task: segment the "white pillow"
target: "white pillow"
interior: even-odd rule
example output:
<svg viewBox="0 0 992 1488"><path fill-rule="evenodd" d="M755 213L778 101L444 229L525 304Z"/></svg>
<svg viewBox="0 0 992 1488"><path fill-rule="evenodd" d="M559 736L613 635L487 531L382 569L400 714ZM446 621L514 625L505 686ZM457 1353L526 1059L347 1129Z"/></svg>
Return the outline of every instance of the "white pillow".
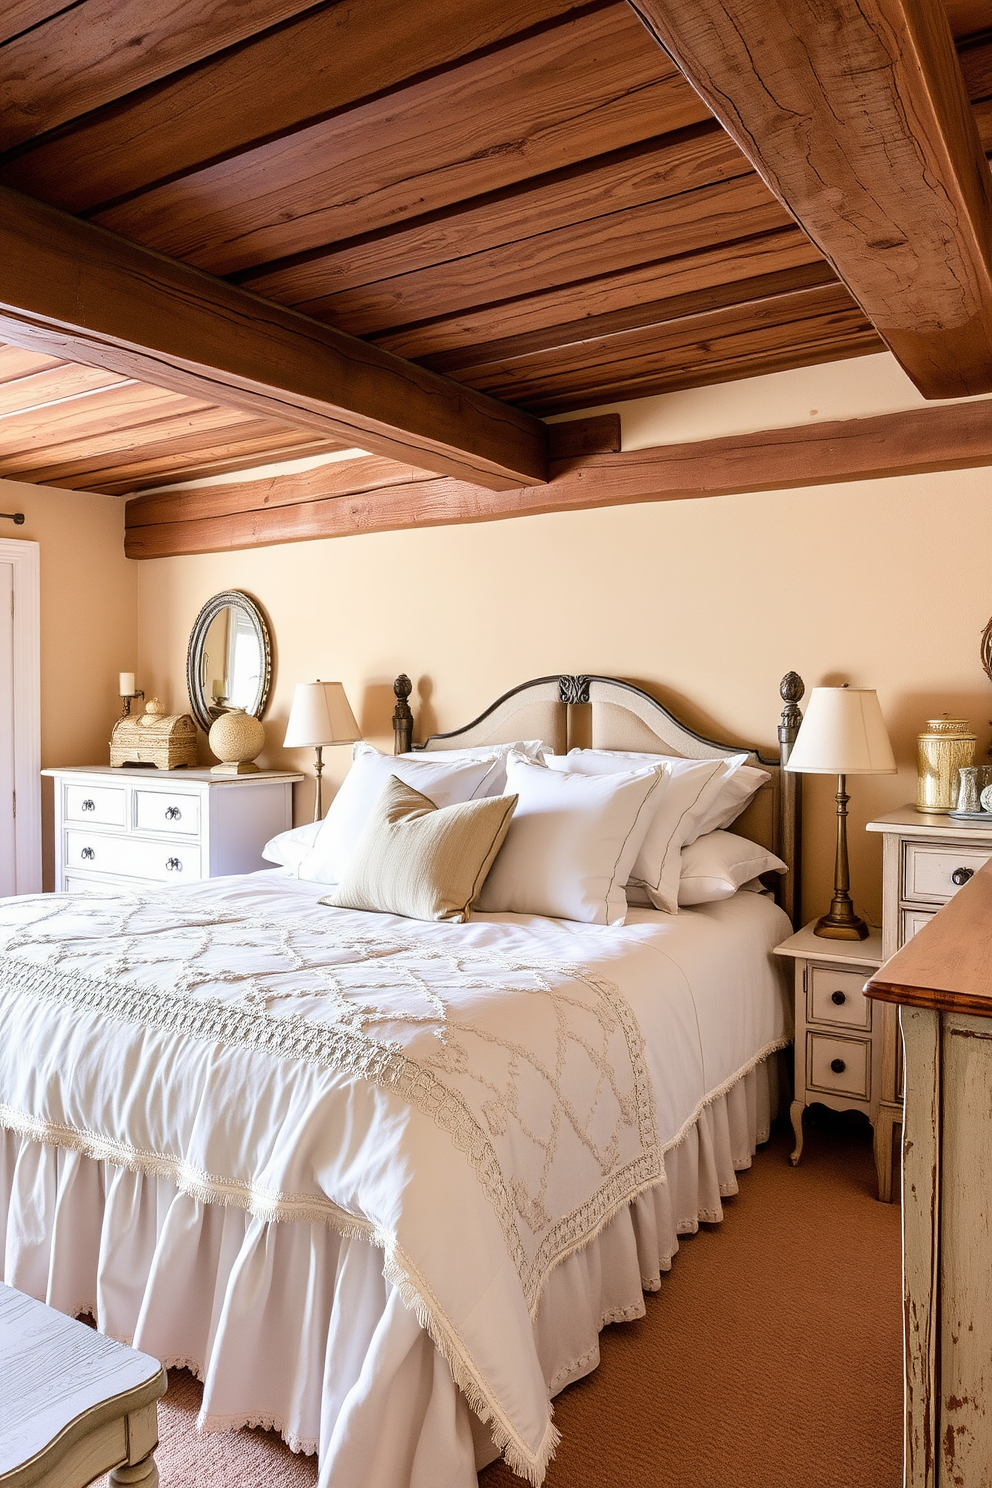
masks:
<svg viewBox="0 0 992 1488"><path fill-rule="evenodd" d="M743 810L756 791L771 778L767 772L746 764L747 753L727 755L723 761L724 769L718 773L713 785L701 802L702 811L696 824L696 836L729 826ZM557 768L582 768L587 773L632 769L666 760L679 768L703 762L678 757L630 751L614 751L573 749L567 756L554 758L571 762Z"/></svg>
<svg viewBox="0 0 992 1488"><path fill-rule="evenodd" d="M651 818L650 802L662 780L665 766L591 777L576 772L560 773L511 751L506 764L508 792L518 795L518 803L505 840L475 906L481 911L531 913L595 924L623 925L627 906L624 888Z"/></svg>
<svg viewBox="0 0 992 1488"><path fill-rule="evenodd" d="M295 877L302 860L313 846L318 832L322 824L318 820L278 834L267 842L262 850L261 856L268 861L289 868Z"/></svg>
<svg viewBox="0 0 992 1488"><path fill-rule="evenodd" d="M496 796L505 793L506 785L505 763L510 751L514 750L540 763L549 749L541 740L526 740L505 744L469 747L450 750L413 751L396 757L418 761L443 759L460 761L495 762L499 767L487 780L485 795Z"/></svg>
<svg viewBox="0 0 992 1488"><path fill-rule="evenodd" d="M682 850L678 902L680 907L711 902L727 898L762 873L770 871L786 872L788 866L770 851L738 835L719 829L701 837Z"/></svg>
<svg viewBox="0 0 992 1488"><path fill-rule="evenodd" d="M441 807L487 796L490 778L502 767L500 759L452 760L444 753L413 757L385 755L361 741L353 747L353 763L321 823L313 846L302 860L297 875L302 879L332 884L339 883L350 864L354 850L374 806L389 779L394 775Z"/></svg>

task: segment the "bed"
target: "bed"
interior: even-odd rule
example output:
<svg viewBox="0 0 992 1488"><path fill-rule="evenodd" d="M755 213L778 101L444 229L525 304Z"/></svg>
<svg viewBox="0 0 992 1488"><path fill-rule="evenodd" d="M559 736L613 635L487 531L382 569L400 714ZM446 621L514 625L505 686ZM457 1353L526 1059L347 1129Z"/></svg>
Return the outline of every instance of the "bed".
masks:
<svg viewBox="0 0 992 1488"><path fill-rule="evenodd" d="M767 895L745 891L674 915L633 907L624 925L579 924L522 913L475 914L468 924L425 923L322 906L321 885L273 871L136 897L30 896L0 903L0 1214L5 1280L69 1313L93 1311L101 1328L203 1378L203 1427L272 1426L297 1450L319 1452L321 1488L471 1487L478 1467L501 1452L524 1479L540 1484L556 1442L550 1397L597 1365L600 1327L639 1315L686 1232L718 1217L776 1110L776 1052L789 1040L788 997L770 950L788 931L788 914ZM554 678L523 684L463 729L427 740L423 754L535 738L562 756L581 727L595 748L718 760L733 747L700 738L640 689L611 678ZM796 778L749 750L769 775L739 829L775 848L788 866L779 895L789 910L797 901ZM801 683L791 673L783 685L782 754L798 729ZM397 679L396 753L410 751L409 682Z"/></svg>

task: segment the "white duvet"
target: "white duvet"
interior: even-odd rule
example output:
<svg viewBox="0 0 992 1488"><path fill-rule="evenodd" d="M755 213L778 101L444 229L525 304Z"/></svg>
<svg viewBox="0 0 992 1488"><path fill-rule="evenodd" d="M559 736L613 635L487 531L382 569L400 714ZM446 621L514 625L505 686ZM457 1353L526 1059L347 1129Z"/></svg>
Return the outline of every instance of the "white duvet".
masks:
<svg viewBox="0 0 992 1488"><path fill-rule="evenodd" d="M556 1439L547 1389L535 1352L532 1320L549 1270L662 1175L662 1157L713 1099L788 1037L787 999L770 948L788 931L784 916L767 899L749 894L675 916L635 910L624 928L597 927L516 915L479 916L468 925L436 925L324 908L316 886L265 873L140 897L37 896L0 903L0 1125L170 1179L207 1202L236 1203L269 1220L319 1219L381 1246L387 1271L449 1362L456 1379L517 1471L539 1483Z"/></svg>

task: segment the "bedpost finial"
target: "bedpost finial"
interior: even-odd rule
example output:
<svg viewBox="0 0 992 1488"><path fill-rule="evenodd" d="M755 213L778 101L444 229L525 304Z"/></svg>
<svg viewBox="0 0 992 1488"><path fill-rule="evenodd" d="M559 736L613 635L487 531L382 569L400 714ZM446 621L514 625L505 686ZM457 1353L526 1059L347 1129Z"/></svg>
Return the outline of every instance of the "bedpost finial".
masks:
<svg viewBox="0 0 992 1488"><path fill-rule="evenodd" d="M400 674L394 681L393 688L397 701L393 711L392 720L394 736L394 756L410 752L412 746L413 724L413 715L408 702L412 689L412 682L406 674Z"/></svg>
<svg viewBox="0 0 992 1488"><path fill-rule="evenodd" d="M798 704L805 692L805 686L802 678L794 671L789 671L782 679L780 686L780 696L785 704Z"/></svg>
<svg viewBox="0 0 992 1488"><path fill-rule="evenodd" d="M404 673L396 677L393 684L394 694L401 703L406 702L412 691L412 683L410 678Z"/></svg>

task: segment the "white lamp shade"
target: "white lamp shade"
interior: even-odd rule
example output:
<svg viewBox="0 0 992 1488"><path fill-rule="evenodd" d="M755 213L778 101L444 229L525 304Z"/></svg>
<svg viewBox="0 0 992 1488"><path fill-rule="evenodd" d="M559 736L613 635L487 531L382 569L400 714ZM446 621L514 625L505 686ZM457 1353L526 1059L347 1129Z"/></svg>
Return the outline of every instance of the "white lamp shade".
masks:
<svg viewBox="0 0 992 1488"><path fill-rule="evenodd" d="M896 765L875 689L817 687L812 689L805 715L786 767L790 771L839 775L885 773L896 773Z"/></svg>
<svg viewBox="0 0 992 1488"><path fill-rule="evenodd" d="M286 748L312 747L353 742L361 739L362 735L341 682L317 682L296 684L284 744Z"/></svg>

